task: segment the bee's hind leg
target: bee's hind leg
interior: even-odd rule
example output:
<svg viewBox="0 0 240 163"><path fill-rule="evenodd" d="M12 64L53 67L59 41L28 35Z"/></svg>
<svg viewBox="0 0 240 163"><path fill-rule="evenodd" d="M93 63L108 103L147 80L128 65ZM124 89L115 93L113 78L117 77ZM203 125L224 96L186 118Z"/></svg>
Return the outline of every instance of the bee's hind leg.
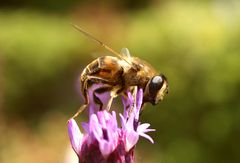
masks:
<svg viewBox="0 0 240 163"><path fill-rule="evenodd" d="M83 95L85 102L86 103L82 105L78 110L71 118L73 119L77 117L79 115L86 109L89 104L89 98L87 93L87 89L84 89L83 91Z"/></svg>
<svg viewBox="0 0 240 163"><path fill-rule="evenodd" d="M76 117L82 113L86 108L88 104L85 104L81 106L78 110L71 118L72 119L76 118Z"/></svg>

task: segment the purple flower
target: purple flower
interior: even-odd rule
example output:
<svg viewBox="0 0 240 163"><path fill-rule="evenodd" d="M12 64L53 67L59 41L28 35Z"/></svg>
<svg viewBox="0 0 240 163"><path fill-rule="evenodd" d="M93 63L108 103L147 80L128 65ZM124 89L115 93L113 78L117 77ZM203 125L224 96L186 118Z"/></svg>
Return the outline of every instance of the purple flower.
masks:
<svg viewBox="0 0 240 163"><path fill-rule="evenodd" d="M89 123L81 123L84 130L84 134L80 131L78 125L74 119L70 119L68 122L68 131L72 147L78 156L79 158L79 162L84 163L134 163L134 148L140 136L147 138L150 142L154 143L153 142L152 138L145 133L156 130L147 128L151 125L147 123L140 124L139 119L139 115L142 103L143 95L142 89L139 89L135 96L128 92L127 97L122 99L124 106L123 116L121 113L120 118L121 126L122 127L118 126L116 113L113 110L111 114L105 110L94 113L89 114Z"/></svg>

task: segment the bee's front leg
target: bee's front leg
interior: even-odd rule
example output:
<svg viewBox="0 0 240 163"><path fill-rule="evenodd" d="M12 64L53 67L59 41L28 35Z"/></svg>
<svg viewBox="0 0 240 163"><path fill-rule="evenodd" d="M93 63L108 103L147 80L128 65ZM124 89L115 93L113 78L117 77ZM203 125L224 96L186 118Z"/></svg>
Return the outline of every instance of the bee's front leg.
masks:
<svg viewBox="0 0 240 163"><path fill-rule="evenodd" d="M133 104L130 108L128 113L129 115L132 114L134 106L135 108L137 104L137 95L138 87L137 86L133 86L132 91L133 100Z"/></svg>
<svg viewBox="0 0 240 163"><path fill-rule="evenodd" d="M110 94L110 98L108 102L106 107L107 111L109 111L111 107L113 99L117 96L116 92L114 91L113 90Z"/></svg>

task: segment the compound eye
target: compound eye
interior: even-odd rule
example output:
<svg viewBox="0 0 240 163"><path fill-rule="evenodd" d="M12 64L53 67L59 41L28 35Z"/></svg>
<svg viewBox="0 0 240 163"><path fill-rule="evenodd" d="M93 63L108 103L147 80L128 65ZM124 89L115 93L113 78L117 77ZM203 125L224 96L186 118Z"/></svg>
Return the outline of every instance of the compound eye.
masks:
<svg viewBox="0 0 240 163"><path fill-rule="evenodd" d="M149 87L149 92L151 93L155 93L159 91L163 85L164 81L162 77L163 76L154 76L151 81Z"/></svg>

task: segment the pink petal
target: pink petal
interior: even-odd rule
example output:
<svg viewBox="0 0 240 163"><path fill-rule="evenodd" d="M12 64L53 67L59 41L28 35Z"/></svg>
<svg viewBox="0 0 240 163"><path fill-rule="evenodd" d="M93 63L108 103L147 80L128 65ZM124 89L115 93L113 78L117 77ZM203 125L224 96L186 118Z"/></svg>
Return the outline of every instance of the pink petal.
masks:
<svg viewBox="0 0 240 163"><path fill-rule="evenodd" d="M153 144L154 142L152 138L148 135L144 133L139 133L139 135L147 139Z"/></svg>
<svg viewBox="0 0 240 163"><path fill-rule="evenodd" d="M147 128L151 125L149 123L145 123L140 125L139 125L137 129L137 132L140 133L144 133L153 131L157 131L154 129L149 129Z"/></svg>
<svg viewBox="0 0 240 163"><path fill-rule="evenodd" d="M139 89L137 93L137 109L140 109L142 105L143 99L143 90L141 89Z"/></svg>
<svg viewBox="0 0 240 163"><path fill-rule="evenodd" d="M147 133L145 132L155 131L155 129L149 129L147 128L151 125L147 123L145 123L140 125L139 125L137 129L137 133L141 136L146 138L147 139L152 143L154 143L153 139L148 135L144 133Z"/></svg>
<svg viewBox="0 0 240 163"><path fill-rule="evenodd" d="M128 121L127 119L126 128L129 130L134 130L133 121L134 123L134 117L133 112L129 117Z"/></svg>
<svg viewBox="0 0 240 163"><path fill-rule="evenodd" d="M82 122L81 124L83 128L86 133L89 133L89 124L85 122Z"/></svg>
<svg viewBox="0 0 240 163"><path fill-rule="evenodd" d="M146 123L139 125L137 129L138 132L145 132L145 130L151 125L149 123Z"/></svg>
<svg viewBox="0 0 240 163"><path fill-rule="evenodd" d="M112 111L112 120L115 126L116 124L117 126L117 121L116 112L114 111Z"/></svg>
<svg viewBox="0 0 240 163"><path fill-rule="evenodd" d="M75 154L79 154L80 153L83 137L83 135L79 129L79 128L75 120L74 119L70 119L68 122L68 134L70 139L71 145L74 150L77 153Z"/></svg>
<svg viewBox="0 0 240 163"><path fill-rule="evenodd" d="M103 136L101 124L100 125L97 117L96 114L92 114L90 118L89 126L89 130L91 133L93 137L92 139L96 138L97 140L101 140L102 136Z"/></svg>
<svg viewBox="0 0 240 163"><path fill-rule="evenodd" d="M127 131L126 133L125 146L125 150L128 152L137 142L139 138L139 136L136 132L132 130L133 131Z"/></svg>
<svg viewBox="0 0 240 163"><path fill-rule="evenodd" d="M127 91L127 96L129 97L126 97L122 96L122 103L123 101L124 110L123 114L124 118L126 118L130 115L128 115L129 110L132 106L134 102L134 98L131 93L132 92ZM130 106L131 107L127 108L128 104Z"/></svg>
<svg viewBox="0 0 240 163"><path fill-rule="evenodd" d="M101 152L105 159L106 158L110 155L109 154L113 152L114 148L113 144L110 143L104 140L103 139L100 143L99 141L99 148Z"/></svg>
<svg viewBox="0 0 240 163"><path fill-rule="evenodd" d="M119 114L120 118L120 122L122 127L122 130L126 130L126 121L122 114Z"/></svg>
<svg viewBox="0 0 240 163"><path fill-rule="evenodd" d="M99 125L100 125L104 128L106 128L106 117L107 117L105 113L105 111L99 111L97 114L98 122L99 120Z"/></svg>
<svg viewBox="0 0 240 163"><path fill-rule="evenodd" d="M148 132L156 131L156 129L147 129L146 128L145 133Z"/></svg>

